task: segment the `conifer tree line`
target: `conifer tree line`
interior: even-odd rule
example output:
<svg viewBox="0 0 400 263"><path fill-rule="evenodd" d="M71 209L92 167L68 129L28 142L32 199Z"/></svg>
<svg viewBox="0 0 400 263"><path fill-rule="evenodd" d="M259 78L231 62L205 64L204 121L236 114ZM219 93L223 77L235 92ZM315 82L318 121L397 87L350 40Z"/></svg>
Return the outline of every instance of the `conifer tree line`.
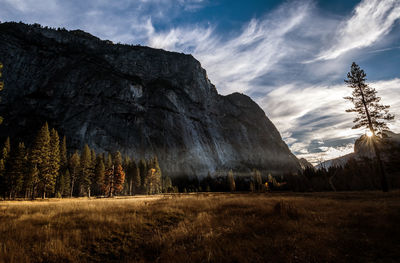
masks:
<svg viewBox="0 0 400 263"><path fill-rule="evenodd" d="M176 192L184 192L182 193L191 192L251 192L258 193L265 192L267 189L265 183L267 183L275 190L289 190L282 187L287 183L282 181L286 179L282 176L278 176L279 181L269 173L263 174L257 169L253 169L251 172L235 174L231 168L228 172L219 171L213 174L209 173L206 177L200 179L196 177L192 178L185 176L174 178L173 183L176 188Z"/></svg>
<svg viewBox="0 0 400 263"><path fill-rule="evenodd" d="M110 153L97 153L86 144L80 152L76 151L72 153L68 153L66 137L61 138L55 128L49 129L47 122L39 131L31 147L27 148L23 142L12 144L9 137L5 141L0 156L0 196L4 198L70 197L77 196L103 196L146 194L152 194L174 191L170 177L163 177L157 157L152 158L148 160L142 159L138 161L129 156L122 156L120 152Z"/></svg>

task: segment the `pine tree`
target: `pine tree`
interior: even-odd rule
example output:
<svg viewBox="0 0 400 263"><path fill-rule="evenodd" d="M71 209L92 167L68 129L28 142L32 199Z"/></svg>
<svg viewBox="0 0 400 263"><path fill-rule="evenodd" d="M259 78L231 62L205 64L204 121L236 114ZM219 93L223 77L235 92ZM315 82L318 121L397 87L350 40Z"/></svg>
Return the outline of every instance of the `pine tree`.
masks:
<svg viewBox="0 0 400 263"><path fill-rule="evenodd" d="M352 121L356 124L351 128L355 129L360 128L368 128L372 135L371 140L377 159L379 168L382 188L383 191L388 191L387 181L380 155L380 150L377 144L380 138L376 135L381 135L382 131L388 129L386 122L394 119L394 115L390 114L388 108L391 106L379 104L381 98L376 95L377 93L375 89L370 87L366 83L366 74L354 61L351 66L351 70L347 75L347 80L344 81L348 86L353 89L352 96L346 97L344 98L350 101L354 104L354 108L346 110L346 112L353 112L357 113L357 117Z"/></svg>
<svg viewBox="0 0 400 263"><path fill-rule="evenodd" d="M91 163L92 167L95 167L97 158L97 156L94 149L91 149Z"/></svg>
<svg viewBox="0 0 400 263"><path fill-rule="evenodd" d="M12 152L9 159L9 168L8 168L6 181L8 188L9 198L16 197L18 193L23 189L23 183L24 175L26 172L27 161L26 160L26 151L24 143L19 143L17 149Z"/></svg>
<svg viewBox="0 0 400 263"><path fill-rule="evenodd" d="M49 189L54 189L55 183L60 180L60 165L61 161L60 148L60 142L58 132L53 128L50 133L50 167L51 179L49 183Z"/></svg>
<svg viewBox="0 0 400 263"><path fill-rule="evenodd" d="M148 170L146 162L144 159L141 159L139 162L138 166L140 174L141 181L141 185L145 188L145 184Z"/></svg>
<svg viewBox="0 0 400 263"><path fill-rule="evenodd" d="M113 165L112 168L108 169L105 173L105 175L103 189L105 193L108 197L111 197L118 193L123 189L123 185L125 180L125 173L123 170L122 165L118 164L119 165Z"/></svg>
<svg viewBox="0 0 400 263"><path fill-rule="evenodd" d="M142 184L141 179L139 167L135 165L133 168L133 173L135 192L137 194L139 193L141 185Z"/></svg>
<svg viewBox="0 0 400 263"><path fill-rule="evenodd" d="M111 169L113 164L112 155L111 153L108 153L107 156L105 163L105 166L106 170Z"/></svg>
<svg viewBox="0 0 400 263"><path fill-rule="evenodd" d="M212 173L208 172L206 177L204 178L203 183L204 181L204 186L207 192L210 192L212 190L213 182L213 177L212 179L211 174Z"/></svg>
<svg viewBox="0 0 400 263"><path fill-rule="evenodd" d="M0 189L3 196L4 198L6 195L7 189L8 189L6 177L6 164L8 160L10 152L10 138L8 137L4 143L3 149L2 151L2 155L0 167Z"/></svg>
<svg viewBox="0 0 400 263"><path fill-rule="evenodd" d="M126 171L126 179L128 182L128 193L129 195L133 195L134 193L134 189L136 189L135 182L136 179L137 165L134 159L132 157L132 159L128 157L125 161L125 166L124 170ZM128 162L130 163L127 163Z"/></svg>
<svg viewBox="0 0 400 263"><path fill-rule="evenodd" d="M161 177L158 170L154 168L150 168L148 171L148 174L145 179L145 184L146 190L148 194L155 194L160 193L162 189L161 188L162 184L161 183Z"/></svg>
<svg viewBox="0 0 400 263"><path fill-rule="evenodd" d="M92 167L92 158L91 151L87 144L85 144L84 148L81 155L80 162L80 181L82 188L83 186L82 192L86 192L87 196L90 197L90 193L91 183L93 176L94 169Z"/></svg>
<svg viewBox="0 0 400 263"><path fill-rule="evenodd" d="M249 190L250 192L254 192L255 190L254 182L251 180L249 186Z"/></svg>
<svg viewBox="0 0 400 263"><path fill-rule="evenodd" d="M126 172L125 179L124 189L123 192L128 195L132 195L133 182L132 177L131 163L131 159L128 155L123 158L123 162L122 166L124 171Z"/></svg>
<svg viewBox="0 0 400 263"><path fill-rule="evenodd" d="M71 185L70 188L70 197L72 197L75 189L75 185L77 181L79 173L80 163L80 158L78 152L75 152L71 157L69 161L70 180Z"/></svg>
<svg viewBox="0 0 400 263"><path fill-rule="evenodd" d="M124 182L125 180L125 173L121 165L117 165L115 171L114 178L115 176L114 183L114 194L116 194L122 191Z"/></svg>
<svg viewBox="0 0 400 263"><path fill-rule="evenodd" d="M66 180L66 174L68 167L67 147L66 144L66 137L64 136L62 141L60 144L60 148L59 153L60 151L59 158L60 162L59 163L59 171L56 182L56 192L57 194L58 192L61 197L67 194L68 193L69 195L69 189L67 192L65 187L67 183Z"/></svg>
<svg viewBox="0 0 400 263"><path fill-rule="evenodd" d="M357 113L357 117L352 121L356 124L352 127L353 129L364 128L370 130L372 134L376 135L381 133L383 130L388 129L386 122L394 119L394 115L390 114L388 110L391 106L387 105L383 105L379 103L381 98L376 96L377 92L374 88L369 87L369 85L365 83L366 79L366 74L354 61L349 72L348 73L345 82L348 86L353 89L352 96L346 97L344 98L350 101L354 104L354 108L346 110L346 112L353 112Z"/></svg>
<svg viewBox="0 0 400 263"><path fill-rule="evenodd" d="M163 184L162 178L163 180L162 173L161 168L160 168L157 156L155 156L152 161L153 163L152 168L154 168L156 170L155 175L157 178L155 178L156 182L155 189L156 193L160 193L164 190L162 188Z"/></svg>
<svg viewBox="0 0 400 263"><path fill-rule="evenodd" d="M68 166L67 147L66 142L66 138L64 135L60 148L60 168L64 173L67 168Z"/></svg>
<svg viewBox="0 0 400 263"><path fill-rule="evenodd" d="M6 188L5 177L5 173L6 169L5 168L5 164L4 159L0 159L0 193L5 199Z"/></svg>
<svg viewBox="0 0 400 263"><path fill-rule="evenodd" d="M113 165L117 166L120 165L122 166L122 157L120 152L118 151L114 154L113 159Z"/></svg>
<svg viewBox="0 0 400 263"><path fill-rule="evenodd" d="M253 175L254 189L258 192L260 192L262 187L262 180L260 171L259 171L256 169L253 170Z"/></svg>
<svg viewBox="0 0 400 263"><path fill-rule="evenodd" d="M108 169L105 173L103 190L107 196L111 197L118 193L122 191L125 180L125 172L123 171L122 164L122 158L121 153L117 151L113 156L113 160L112 167Z"/></svg>
<svg viewBox="0 0 400 263"><path fill-rule="evenodd" d="M36 195L36 189L37 189L40 182L40 178L39 176L40 172L38 168L36 163L32 164L31 163L28 175L29 179L28 187L30 188L31 199L34 199Z"/></svg>
<svg viewBox="0 0 400 263"><path fill-rule="evenodd" d="M165 176L164 183L164 189L165 189L164 191L168 193L174 192L173 191L174 189L173 188L172 181L170 177L168 175L166 178Z"/></svg>
<svg viewBox="0 0 400 263"><path fill-rule="evenodd" d="M100 157L98 157L96 162L95 171L95 180L94 178L95 184L95 190L97 194L100 194L102 188L104 183L105 169L104 162L103 164L103 159Z"/></svg>
<svg viewBox="0 0 400 263"><path fill-rule="evenodd" d="M3 65L0 61L0 90L1 92L4 88L4 82L2 80L2 73ZM3 121L3 117L0 116L0 125Z"/></svg>
<svg viewBox="0 0 400 263"><path fill-rule="evenodd" d="M63 188L62 186L63 191L61 192L62 196L70 196L71 190L71 178L70 173L68 169L66 169L65 173L63 175Z"/></svg>
<svg viewBox="0 0 400 263"><path fill-rule="evenodd" d="M53 184L54 180L52 171L51 170L51 160L50 162L51 155L50 150L51 152L50 143L50 134L47 122L40 130L36 137L35 142L32 149L31 157L32 165L36 166L39 172L39 186L42 193L42 198L46 198L46 193Z"/></svg>
<svg viewBox="0 0 400 263"><path fill-rule="evenodd" d="M11 147L10 146L10 139L8 136L6 140L4 143L3 149L2 152L2 158L4 161L6 163L8 159L10 152Z"/></svg>
<svg viewBox="0 0 400 263"><path fill-rule="evenodd" d="M228 173L228 177L227 175L229 189L231 192L235 191L236 187L235 181L234 179L233 172L231 169Z"/></svg>

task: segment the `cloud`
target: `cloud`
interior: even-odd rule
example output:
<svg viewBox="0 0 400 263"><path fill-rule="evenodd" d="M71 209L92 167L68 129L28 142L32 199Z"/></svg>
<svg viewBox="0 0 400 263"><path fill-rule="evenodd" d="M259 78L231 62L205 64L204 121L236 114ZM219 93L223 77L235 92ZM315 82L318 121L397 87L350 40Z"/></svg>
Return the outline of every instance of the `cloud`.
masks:
<svg viewBox="0 0 400 263"><path fill-rule="evenodd" d="M267 115L282 133L284 139L288 144L291 150L299 157L308 157L315 163L317 159L325 158L325 160L349 153L350 146L361 135L366 131L362 129L355 130L351 129L355 115L345 112L345 109L351 108L352 104L344 100L343 97L351 95L351 90L344 85L321 85L306 87L304 83L294 83L278 87L264 98L259 100L259 104L263 107ZM370 86L375 88L382 99L381 103L387 105L391 105L390 112L395 114L397 117L389 126L395 132L400 132L400 86L400 78L389 80L371 82Z"/></svg>
<svg viewBox="0 0 400 263"><path fill-rule="evenodd" d="M255 80L272 71L278 62L287 57L294 56L297 51L291 46L287 40L287 35L294 31L302 22L310 12L311 5L308 1L295 4L285 4L270 14L264 19L253 19L243 27L239 34L228 39L221 38L212 26L202 27L199 26L181 27L171 29L165 32L150 32L148 44L153 47L188 53L192 53L206 68L211 79L216 85L222 94L226 94L234 92L246 92L252 87L251 83Z"/></svg>
<svg viewBox="0 0 400 263"><path fill-rule="evenodd" d="M314 165L317 165L325 161L337 158L353 152L354 152L354 143L350 143L343 146L329 147L321 147L321 152L306 153L302 153L295 155L299 158L304 158Z"/></svg>
<svg viewBox="0 0 400 263"><path fill-rule="evenodd" d="M364 0L356 7L351 17L347 20L340 24L334 38L334 44L327 49L323 51L314 59L308 62L334 59L351 50L367 47L378 41L390 31L393 26L400 18L400 1L394 0Z"/></svg>
<svg viewBox="0 0 400 263"><path fill-rule="evenodd" d="M37 23L53 27L64 27L68 29L81 29L86 31L103 39L109 39L115 42L120 42L134 44L147 44L149 31L148 21L151 21L152 25L157 24L167 25L171 23L173 19L185 12L193 12L206 6L208 2L204 0L142 0L136 1L126 0L110 1L106 0L86 1L72 0L68 1L58 0L0 0L0 17L1 21L22 21L28 23Z"/></svg>

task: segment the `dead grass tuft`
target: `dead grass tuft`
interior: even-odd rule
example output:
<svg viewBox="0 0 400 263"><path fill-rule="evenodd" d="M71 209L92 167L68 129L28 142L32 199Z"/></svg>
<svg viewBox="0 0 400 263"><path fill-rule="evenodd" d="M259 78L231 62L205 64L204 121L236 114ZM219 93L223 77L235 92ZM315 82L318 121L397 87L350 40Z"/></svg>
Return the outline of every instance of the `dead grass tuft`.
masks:
<svg viewBox="0 0 400 263"><path fill-rule="evenodd" d="M299 219L300 215L299 209L297 209L295 205L291 202L281 200L275 204L274 209L275 214L285 218L295 219L295 220Z"/></svg>

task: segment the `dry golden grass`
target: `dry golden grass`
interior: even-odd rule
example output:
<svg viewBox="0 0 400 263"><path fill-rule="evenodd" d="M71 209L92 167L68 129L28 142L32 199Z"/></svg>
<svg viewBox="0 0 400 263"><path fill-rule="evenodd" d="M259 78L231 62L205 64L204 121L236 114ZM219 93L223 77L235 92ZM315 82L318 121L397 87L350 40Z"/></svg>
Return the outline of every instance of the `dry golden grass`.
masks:
<svg viewBox="0 0 400 263"><path fill-rule="evenodd" d="M0 262L398 262L400 257L400 191L387 193L371 192L295 194L291 193L255 194L195 194L105 199L59 199L39 201L8 201L0 202Z"/></svg>

